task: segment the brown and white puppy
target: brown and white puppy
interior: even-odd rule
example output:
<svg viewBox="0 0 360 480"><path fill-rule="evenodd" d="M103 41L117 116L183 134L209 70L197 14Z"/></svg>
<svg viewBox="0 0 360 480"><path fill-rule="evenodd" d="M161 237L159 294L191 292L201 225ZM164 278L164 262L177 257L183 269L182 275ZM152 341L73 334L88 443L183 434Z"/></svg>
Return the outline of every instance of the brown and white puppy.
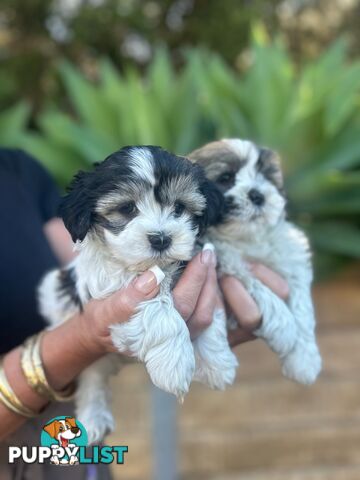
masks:
<svg viewBox="0 0 360 480"><path fill-rule="evenodd" d="M308 241L304 233L286 220L285 211L286 202L283 189L283 179L279 156L271 150L259 147L252 142L238 139L226 139L210 143L190 154L189 158L203 166L209 179L213 181L224 194L226 207L222 223L208 229L207 239L215 245L219 261L219 274L230 274L239 278L257 303L262 314L262 324L254 333L264 339L280 358L284 375L301 383L309 384L315 381L321 369L321 359L316 342L315 333L315 320L311 295L312 270L311 257ZM247 266L246 259L258 261L267 265L286 279L290 289L290 294L287 304L254 277Z"/></svg>

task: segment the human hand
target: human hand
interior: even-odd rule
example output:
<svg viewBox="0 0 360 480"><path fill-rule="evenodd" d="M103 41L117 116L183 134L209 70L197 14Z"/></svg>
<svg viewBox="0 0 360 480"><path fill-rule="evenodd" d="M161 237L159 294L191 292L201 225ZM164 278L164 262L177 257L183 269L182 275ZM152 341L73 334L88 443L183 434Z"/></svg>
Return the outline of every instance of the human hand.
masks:
<svg viewBox="0 0 360 480"><path fill-rule="evenodd" d="M174 302L175 306L184 319L189 329L191 338L193 339L200 335L212 322L214 311L218 302L219 292L216 270L216 256L214 251L214 247L210 244L206 244L202 252L198 254L189 262L176 285L173 291Z"/></svg>
<svg viewBox="0 0 360 480"><path fill-rule="evenodd" d="M79 316L80 328L82 330L86 349L100 354L117 351L111 341L109 326L116 323L128 321L135 312L138 304L153 298L159 293L158 281L152 270L148 270L138 277L126 288L119 290L104 300L93 300L85 305L83 315ZM186 267L173 291L175 306L183 317L188 326L192 338L194 338L211 323L218 290L215 266L216 266L216 258L214 253L211 249L207 248L194 257Z"/></svg>
<svg viewBox="0 0 360 480"><path fill-rule="evenodd" d="M232 347L256 338L252 333L261 324L261 313L255 302L240 281L230 276L224 277L219 281L223 296L220 292L216 272L216 256L213 250L204 250L208 252L207 260L202 260L204 253L198 255L190 261L173 291L175 305L187 323L192 339L196 338L205 329L211 324L215 308L225 308L224 301L227 307L234 315L239 325L238 329L229 332L229 342ZM248 263L253 274L283 300L287 300L289 293L289 288L285 280L278 274L262 264L256 263Z"/></svg>
<svg viewBox="0 0 360 480"><path fill-rule="evenodd" d="M240 327L229 332L229 341L231 348L237 345L256 338L252 332L261 324L261 312L253 299L239 280L231 276L225 276L220 279L220 284L224 299L226 305L237 321ZM255 277L257 278L283 300L287 300L289 293L289 287L287 283L281 276L264 265L259 263L249 263L250 269Z"/></svg>
<svg viewBox="0 0 360 480"><path fill-rule="evenodd" d="M205 329L211 324L215 308L224 308L219 291L216 272L216 256L212 248L206 248L189 262L176 285L173 291L174 302L175 306L186 322L192 339L196 338ZM85 305L84 315L80 316L84 322L82 326L87 347L99 353L103 353L116 351L110 337L109 326L115 323L128 321L135 312L138 304L144 301L154 298L159 292L156 276L149 270L138 277L126 288L120 290L104 300L94 300ZM229 343L233 346L255 338L251 332L257 328L261 320L260 312L256 304L240 282L234 277L227 276L220 279L220 284L226 305L230 308L239 324L239 329L229 332ZM252 264L251 268L255 276L284 300L288 295L288 287L285 281L277 274L261 264Z"/></svg>
<svg viewBox="0 0 360 480"><path fill-rule="evenodd" d="M92 300L85 305L83 314L78 317L79 329L83 330L82 336L85 349L99 355L109 352L113 352L117 351L112 342L109 327L114 324L128 321L135 312L137 307L140 303L154 298L159 292L159 284L164 276L160 269L146 271L132 281L128 286L117 291L105 299L97 300Z"/></svg>

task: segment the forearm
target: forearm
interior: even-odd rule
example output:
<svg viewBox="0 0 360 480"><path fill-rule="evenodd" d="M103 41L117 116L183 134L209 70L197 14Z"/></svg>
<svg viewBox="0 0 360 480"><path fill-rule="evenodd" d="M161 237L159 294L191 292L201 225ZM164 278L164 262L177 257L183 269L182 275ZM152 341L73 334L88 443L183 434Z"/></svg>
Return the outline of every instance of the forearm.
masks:
<svg viewBox="0 0 360 480"><path fill-rule="evenodd" d="M53 218L47 222L44 226L44 232L47 239L55 255L59 259L60 263L64 265L70 262L75 256L73 245L70 234L69 234L60 218Z"/></svg>
<svg viewBox="0 0 360 480"><path fill-rule="evenodd" d="M54 390L61 391L75 379L81 371L100 357L101 353L99 349L89 347L81 331L79 319L80 315L77 315L54 329L44 333L41 344L41 354L46 375L49 384ZM24 405L35 411L40 411L47 405L48 400L34 392L28 385L21 369L20 359L21 355L21 347L17 347L6 355L4 359L4 368L7 379L15 393ZM24 423L27 419L10 411L0 402L0 439L5 437Z"/></svg>
<svg viewBox="0 0 360 480"><path fill-rule="evenodd" d="M42 343L42 357L45 370L49 384L56 390L62 390L72 381L76 378L81 371L99 358L103 353L99 349L95 349L93 345L90 346L88 342L84 340L84 332L81 332L81 325L79 321L80 315L76 315L55 329L45 333Z"/></svg>

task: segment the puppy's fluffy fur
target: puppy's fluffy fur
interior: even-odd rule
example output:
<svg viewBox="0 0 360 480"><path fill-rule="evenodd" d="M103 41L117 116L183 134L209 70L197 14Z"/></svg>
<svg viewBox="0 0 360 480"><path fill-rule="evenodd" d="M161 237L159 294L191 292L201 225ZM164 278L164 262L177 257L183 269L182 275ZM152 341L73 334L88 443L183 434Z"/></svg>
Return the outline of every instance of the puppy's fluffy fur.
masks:
<svg viewBox="0 0 360 480"><path fill-rule="evenodd" d="M254 143L237 139L228 139L208 144L190 154L189 158L204 166L209 179L215 182L225 195L227 212L223 222L210 228L207 234L209 240L215 244L219 262L220 273L234 275L240 279L257 303L262 315L262 324L254 333L264 339L280 358L284 375L301 383L310 384L315 381L321 369L321 359L316 342L315 333L315 321L310 289L312 280L311 256L307 238L301 231L285 219L285 200L283 192L283 180L278 156L270 150L257 147ZM287 281L290 289L290 294L287 304L253 276L244 259L259 261L281 274Z"/></svg>
<svg viewBox="0 0 360 480"><path fill-rule="evenodd" d="M144 363L153 382L157 386L182 398L188 390L193 376L215 388L223 388L234 380L237 362L227 343L224 311L216 311L212 325L192 344L186 324L174 307L171 288L181 262L189 260L193 254L196 240L206 227L218 221L224 199L217 187L205 177L202 167L157 147L126 147L111 155L90 172L80 172L74 179L61 207L61 214L79 253L75 260L66 268L50 272L39 287L40 311L51 324L58 324L81 310L83 305L91 299L101 299L126 286L139 274L156 265L166 274L157 297L141 304L129 322L111 326L111 339L119 352L128 352ZM113 354L106 356L81 374L77 394L77 417L86 427L90 442L99 441L114 425L109 403L108 376L117 371L124 357Z"/></svg>

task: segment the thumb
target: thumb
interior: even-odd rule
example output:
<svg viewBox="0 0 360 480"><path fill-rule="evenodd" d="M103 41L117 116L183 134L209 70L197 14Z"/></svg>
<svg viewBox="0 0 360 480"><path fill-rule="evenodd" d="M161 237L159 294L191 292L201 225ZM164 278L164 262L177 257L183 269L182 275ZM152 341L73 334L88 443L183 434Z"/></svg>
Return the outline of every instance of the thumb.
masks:
<svg viewBox="0 0 360 480"><path fill-rule="evenodd" d="M142 302L153 298L159 293L159 285L166 275L163 272L158 266L154 266L137 277L125 288L117 292L110 297L111 301L110 305L112 322L126 322L135 312L137 305Z"/></svg>

